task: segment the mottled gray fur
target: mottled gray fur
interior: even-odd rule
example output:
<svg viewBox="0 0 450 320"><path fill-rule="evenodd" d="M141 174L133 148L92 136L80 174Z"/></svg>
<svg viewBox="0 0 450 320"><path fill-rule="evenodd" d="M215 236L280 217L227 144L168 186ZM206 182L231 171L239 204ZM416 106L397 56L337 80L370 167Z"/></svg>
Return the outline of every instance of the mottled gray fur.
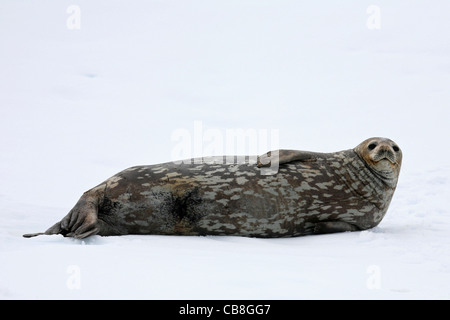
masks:
<svg viewBox="0 0 450 320"><path fill-rule="evenodd" d="M396 185L380 177L354 149L332 153L316 153L296 151L286 151L280 153L279 173L264 176L256 163L228 164L193 161L132 167L117 174L96 187L86 192L67 216L44 234L59 234L81 238L94 234L106 236L132 234L191 235L231 235L269 238L298 236L318 233L363 230L377 226L385 215L392 198Z"/></svg>

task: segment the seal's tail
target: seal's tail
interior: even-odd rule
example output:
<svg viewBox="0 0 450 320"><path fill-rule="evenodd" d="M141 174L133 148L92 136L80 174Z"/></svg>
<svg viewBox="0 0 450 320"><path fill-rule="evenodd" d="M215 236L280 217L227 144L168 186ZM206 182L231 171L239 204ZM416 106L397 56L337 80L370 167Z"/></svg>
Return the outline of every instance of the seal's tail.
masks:
<svg viewBox="0 0 450 320"><path fill-rule="evenodd" d="M58 222L46 231L37 233L24 234L23 237L28 238L34 237L42 235L46 235L61 234L65 236L68 233L64 231L61 227L61 222Z"/></svg>
<svg viewBox="0 0 450 320"><path fill-rule="evenodd" d="M40 233L36 233L24 234L23 237L28 238L34 237L37 236L46 234L42 232L41 232Z"/></svg>
<svg viewBox="0 0 450 320"><path fill-rule="evenodd" d="M97 223L98 221L96 201L85 194L80 199L71 211L59 222L58 222L44 232L27 234L22 237L29 238L41 235L46 235L61 234L66 237L72 237L82 239L98 233L99 229Z"/></svg>

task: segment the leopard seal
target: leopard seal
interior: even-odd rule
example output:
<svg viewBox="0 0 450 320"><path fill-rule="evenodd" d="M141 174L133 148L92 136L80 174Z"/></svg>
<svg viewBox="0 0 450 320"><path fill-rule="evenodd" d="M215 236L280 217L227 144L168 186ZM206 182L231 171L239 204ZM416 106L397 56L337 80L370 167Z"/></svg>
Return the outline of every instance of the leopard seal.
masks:
<svg viewBox="0 0 450 320"><path fill-rule="evenodd" d="M43 233L25 234L24 238L45 234L61 234L66 237L83 238L93 235L109 236L133 234L174 235L226 235L271 238L363 230L377 226L386 214L397 184L402 160L402 152L396 143L389 139L376 137L365 140L353 149L330 153L325 153L291 150L278 150L264 154L255 161L245 161L241 163L223 163L224 158L219 157L212 161L202 159L132 167L118 173L97 186L85 192L73 208L66 216ZM277 170L271 174L261 174L262 169L276 164Z"/></svg>

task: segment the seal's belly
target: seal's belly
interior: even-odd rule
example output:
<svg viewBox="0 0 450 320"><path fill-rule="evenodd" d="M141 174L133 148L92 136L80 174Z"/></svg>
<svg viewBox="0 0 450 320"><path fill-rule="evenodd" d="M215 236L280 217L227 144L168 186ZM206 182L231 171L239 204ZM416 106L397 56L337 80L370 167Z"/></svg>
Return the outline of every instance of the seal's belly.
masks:
<svg viewBox="0 0 450 320"><path fill-rule="evenodd" d="M121 229L131 234L174 234L197 235L239 235L261 237L281 237L302 235L311 233L316 222L347 219L350 223L365 211L373 210L373 206L361 207L361 199L349 191L336 175L329 175L327 165L298 163L284 166L274 175L262 175L256 166L247 164L231 165L214 164L182 165L168 164L130 168L111 178L99 207L99 219L121 225ZM352 204L355 203L354 210L350 212Z"/></svg>

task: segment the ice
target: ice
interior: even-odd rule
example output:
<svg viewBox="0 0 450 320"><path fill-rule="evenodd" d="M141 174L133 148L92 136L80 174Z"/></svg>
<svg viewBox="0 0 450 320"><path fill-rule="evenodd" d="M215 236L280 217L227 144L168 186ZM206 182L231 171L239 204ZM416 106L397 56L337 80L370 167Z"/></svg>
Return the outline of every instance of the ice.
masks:
<svg viewBox="0 0 450 320"><path fill-rule="evenodd" d="M310 2L288 1L135 1L131 3L116 1L72 1L80 10L80 29L67 29L69 2L0 1L0 132L2 152L0 156L0 299L394 299L450 299L450 173L448 139L450 135L450 62L448 0L428 2L382 1ZM378 227L368 231L284 239L261 239L228 237L125 236L119 237L92 237L82 241L56 236L22 239L24 233L43 231L65 215L83 193L126 167L170 161L174 144L170 135L180 128L193 133L197 122L224 135L227 129L278 130L280 148L330 152L352 148L370 136L384 136L395 140L403 150L404 161L398 187L387 215ZM369 29L367 8L374 4L380 8L380 29ZM259 154L269 151L258 147Z"/></svg>

